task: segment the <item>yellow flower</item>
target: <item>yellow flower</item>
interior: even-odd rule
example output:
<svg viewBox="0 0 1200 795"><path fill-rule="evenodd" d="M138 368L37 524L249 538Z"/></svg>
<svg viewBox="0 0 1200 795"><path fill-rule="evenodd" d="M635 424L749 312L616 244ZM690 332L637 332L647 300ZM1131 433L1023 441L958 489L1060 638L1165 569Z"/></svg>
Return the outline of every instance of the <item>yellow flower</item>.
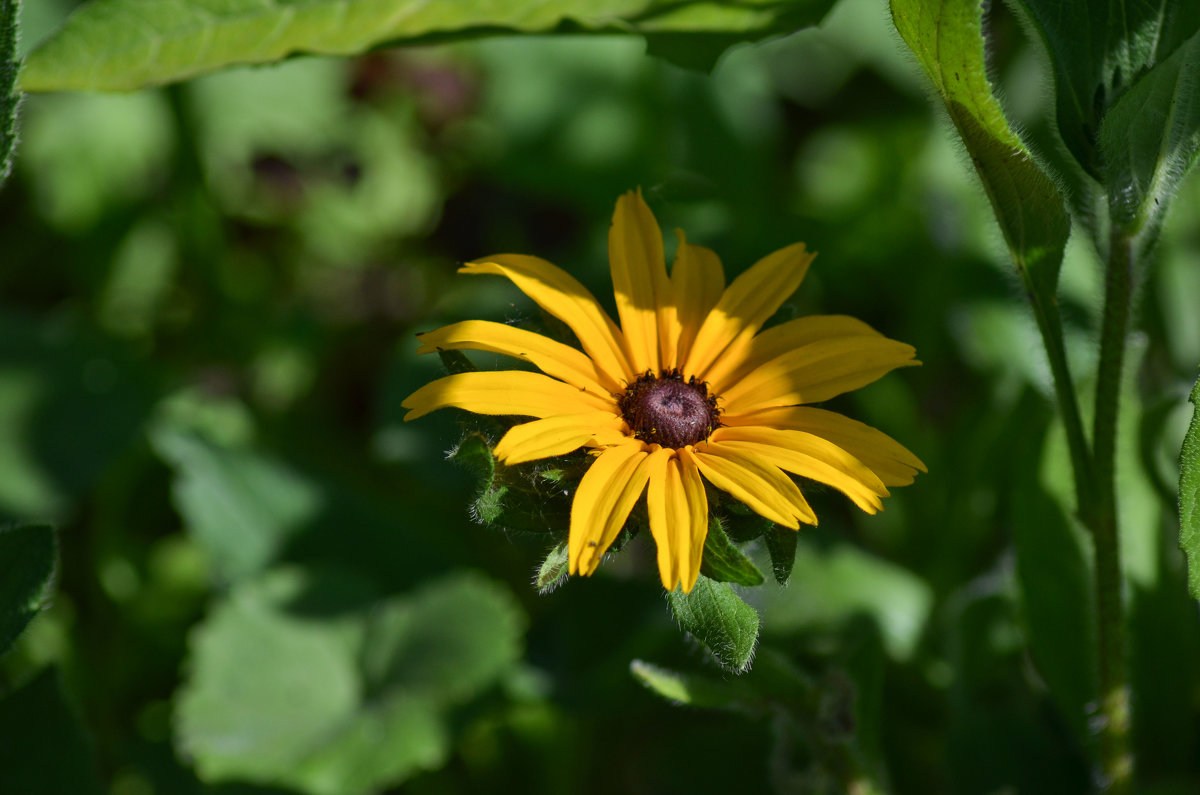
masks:
<svg viewBox="0 0 1200 795"><path fill-rule="evenodd" d="M532 256L505 254L468 263L461 273L502 275L575 333L583 351L532 332L489 321L464 321L419 336L422 353L455 349L488 351L524 359L543 371L468 372L440 378L405 399L408 421L440 408L456 407L480 414L531 416L534 420L512 427L494 448L495 456L510 465L566 454L586 446L596 455L573 496L569 533L569 572L591 575L644 491L663 586L690 591L697 579L708 526L708 505L702 477L771 521L793 529L818 520L790 473L833 486L869 514L879 510L888 485L908 485L924 465L908 450L878 430L841 415L809 406L870 383L897 367L915 364L913 347L884 337L861 321L845 316L808 316L760 329L800 284L814 256L800 242L766 256L726 287L721 262L712 250L687 243L682 231L670 276L666 270L660 228L638 190L619 198L609 235L609 257L620 327L577 280L547 261Z"/></svg>

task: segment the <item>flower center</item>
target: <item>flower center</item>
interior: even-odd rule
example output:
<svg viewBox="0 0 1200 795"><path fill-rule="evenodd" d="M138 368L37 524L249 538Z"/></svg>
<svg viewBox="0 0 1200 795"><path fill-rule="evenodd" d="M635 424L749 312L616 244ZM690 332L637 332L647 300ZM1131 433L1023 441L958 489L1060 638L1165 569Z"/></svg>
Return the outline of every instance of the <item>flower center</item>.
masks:
<svg viewBox="0 0 1200 795"><path fill-rule="evenodd" d="M648 372L629 385L617 401L623 416L637 438L648 443L656 443L668 448L680 448L703 441L720 425L714 396L709 396L706 382L697 382L694 376L685 381L678 369L656 376Z"/></svg>

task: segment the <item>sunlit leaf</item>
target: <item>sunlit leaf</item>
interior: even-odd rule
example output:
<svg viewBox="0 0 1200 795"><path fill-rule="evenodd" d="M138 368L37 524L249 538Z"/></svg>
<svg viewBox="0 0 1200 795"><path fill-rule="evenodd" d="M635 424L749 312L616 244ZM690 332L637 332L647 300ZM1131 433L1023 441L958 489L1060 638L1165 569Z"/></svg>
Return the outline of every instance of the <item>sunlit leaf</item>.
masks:
<svg viewBox="0 0 1200 795"><path fill-rule="evenodd" d="M19 0L0 0L0 186L6 180L10 172L17 141L17 118L21 95L16 88L19 70L17 54Z"/></svg>
<svg viewBox="0 0 1200 795"><path fill-rule="evenodd" d="M17 525L9 527L0 527L0 655L7 651L18 636L43 607L49 595L56 567L56 541L53 529L44 525Z"/></svg>
<svg viewBox="0 0 1200 795"><path fill-rule="evenodd" d="M63 28L30 55L20 83L25 91L82 90L128 90L176 81L233 64L274 62L295 53L351 55L384 45L426 43L507 33L587 32L689 35L701 37L686 59L696 65L707 65L728 45L817 23L832 4L831 0L806 0L791 3L757 0L733 4L710 0L515 0L506 3L487 0L430 3L423 0L196 0L186 3L157 0L92 0L69 19ZM668 58L679 50L677 37L660 46Z"/></svg>
<svg viewBox="0 0 1200 795"><path fill-rule="evenodd" d="M1180 456L1179 506L1180 536L1180 546L1187 557L1189 590L1194 598L1200 599L1200 379L1191 391L1190 400L1198 409L1193 416L1184 440Z"/></svg>
<svg viewBox="0 0 1200 795"><path fill-rule="evenodd" d="M713 580L747 586L756 586L762 584L764 577L755 564L733 543L725 532L720 518L710 514L709 527L701 564L701 572Z"/></svg>
<svg viewBox="0 0 1200 795"><path fill-rule="evenodd" d="M746 711L754 707L751 691L732 683L700 675L682 673L639 660L630 662L630 671L637 680L660 697L679 705Z"/></svg>
<svg viewBox="0 0 1200 795"><path fill-rule="evenodd" d="M987 75L980 3L976 0L891 0L891 10L896 27L935 86L966 147L995 212L1008 247L1018 267L1027 270L1035 288L1047 296L1053 295L1070 226L1062 195L1011 128Z"/></svg>
<svg viewBox="0 0 1200 795"><path fill-rule="evenodd" d="M727 583L719 582L700 575L693 589L687 594L678 589L668 594L669 603L682 629L706 646L720 665L736 673L744 672L750 666L758 637L759 617L756 611L739 597Z"/></svg>
<svg viewBox="0 0 1200 795"><path fill-rule="evenodd" d="M236 587L194 634L189 679L179 698L179 730L183 746L195 759L200 776L212 782L233 779L285 786L317 795L379 791L424 770L441 766L450 750L450 711L491 685L520 658L524 618L506 590L472 576L459 575L434 583L413 594L375 602L365 598L355 580L284 569Z"/></svg>
<svg viewBox="0 0 1200 795"><path fill-rule="evenodd" d="M541 595L545 595L551 592L564 582L568 574L569 562L569 545L565 542L560 542L548 552L538 570L535 580L535 586Z"/></svg>

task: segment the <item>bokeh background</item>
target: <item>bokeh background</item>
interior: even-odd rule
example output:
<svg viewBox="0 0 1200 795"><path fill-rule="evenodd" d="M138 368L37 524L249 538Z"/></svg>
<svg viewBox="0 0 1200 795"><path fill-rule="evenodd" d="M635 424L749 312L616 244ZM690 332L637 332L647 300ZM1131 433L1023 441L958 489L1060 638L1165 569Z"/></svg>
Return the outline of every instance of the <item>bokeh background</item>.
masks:
<svg viewBox="0 0 1200 795"><path fill-rule="evenodd" d="M442 371L435 357L416 358L414 333L465 318L536 320L537 307L500 279L456 277L457 263L499 251L536 254L567 268L612 307L604 240L616 196L640 185L673 247L672 228L719 252L731 277L774 249L801 239L821 254L782 314L851 314L916 347L924 366L900 371L832 406L888 432L922 457L930 470L867 517L834 492L811 490L821 527L802 531L793 581L745 593L762 615L761 653L780 653L830 687L852 689L859 743L896 793L1088 791L1089 728L1071 712L1090 698L1088 614L1070 596L1088 588L1086 541L1070 524L1070 470L1052 414L1042 349L981 190L878 1L843 0L820 29L730 50L707 75L647 55L640 38L504 38L338 59L302 58L128 95L59 94L26 98L16 170L0 197L0 520L52 521L59 529L61 563L54 603L0 664L0 725L13 792L234 793L401 791L414 793L820 791L802 743L770 710L739 713L670 706L630 675L632 659L728 679L677 629L660 588L648 539L636 539L594 576L540 597L530 582L551 540L471 522L472 476L444 458L462 435L462 417L448 411L405 425L400 400ZM1194 792L1197 783L1200 642L1174 539L1175 459L1190 411L1184 401L1200 360L1200 185L1187 181L1141 289L1119 473L1132 604L1137 746L1147 792ZM994 71L1011 113L1035 127L1049 85L1015 21L994 4ZM1072 363L1086 384L1101 293L1095 254L1079 236L1069 244L1061 291ZM49 34L75 5L69 0L26 0L23 49ZM1026 615L1022 592L1062 588L1062 615ZM385 645L411 646L400 669L374 664ZM318 761L296 766L296 748L313 748ZM1013 538L1034 539L1018 560Z"/></svg>

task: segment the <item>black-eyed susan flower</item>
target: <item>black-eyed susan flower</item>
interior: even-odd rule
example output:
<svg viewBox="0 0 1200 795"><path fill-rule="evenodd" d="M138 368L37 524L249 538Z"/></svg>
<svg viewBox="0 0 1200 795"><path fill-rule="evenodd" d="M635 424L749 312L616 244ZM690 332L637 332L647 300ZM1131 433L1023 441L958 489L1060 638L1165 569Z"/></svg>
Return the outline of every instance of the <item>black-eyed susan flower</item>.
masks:
<svg viewBox="0 0 1200 795"><path fill-rule="evenodd" d="M699 572L710 513L704 479L775 523L794 529L818 520L791 474L834 486L868 514L879 510L888 486L909 484L923 465L912 453L880 431L842 415L810 405L869 384L895 368L916 363L912 346L886 338L861 321L845 316L804 316L763 330L762 326L798 287L814 257L801 242L767 255L726 287L721 263L713 251L687 242L682 230L671 273L666 270L660 228L638 191L619 198L609 235L610 265L620 326L614 322L585 287L557 266L533 256L505 254L466 263L461 273L502 275L574 332L582 350L529 331L490 321L464 321L419 336L422 352L471 348L525 359L542 371L467 372L447 376L422 387L404 401L407 421L447 406L481 414L535 417L511 428L495 446L494 455L508 466L589 448L594 456L573 497L568 540L570 573L592 574L643 493L663 587L691 591Z"/></svg>

